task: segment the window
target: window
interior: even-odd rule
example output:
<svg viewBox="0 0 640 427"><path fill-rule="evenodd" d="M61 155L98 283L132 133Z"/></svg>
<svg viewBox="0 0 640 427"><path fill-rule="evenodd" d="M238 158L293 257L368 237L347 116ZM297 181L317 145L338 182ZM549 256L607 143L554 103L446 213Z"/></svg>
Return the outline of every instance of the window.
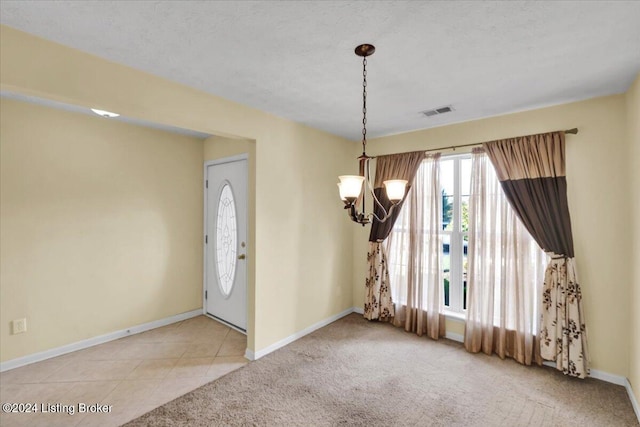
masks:
<svg viewBox="0 0 640 427"><path fill-rule="evenodd" d="M223 186L220 193L218 204L216 223L216 263L220 289L223 296L228 297L231 292L234 283L237 258L237 222L234 196L228 181Z"/></svg>
<svg viewBox="0 0 640 427"><path fill-rule="evenodd" d="M467 307L467 267L469 198L471 173L471 159L469 155L443 157L440 163L440 178L442 189L442 217L443 235L442 262L444 282L444 307L450 311L462 313Z"/></svg>

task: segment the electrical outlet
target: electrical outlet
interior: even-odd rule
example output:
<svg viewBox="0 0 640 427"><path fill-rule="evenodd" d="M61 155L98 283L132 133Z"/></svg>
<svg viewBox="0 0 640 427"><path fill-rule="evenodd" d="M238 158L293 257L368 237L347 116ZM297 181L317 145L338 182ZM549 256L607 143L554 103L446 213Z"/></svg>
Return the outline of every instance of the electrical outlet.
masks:
<svg viewBox="0 0 640 427"><path fill-rule="evenodd" d="M26 318L21 318L23 319L17 319L12 321L13 329L13 335L17 334L24 333L27 331L27 322Z"/></svg>

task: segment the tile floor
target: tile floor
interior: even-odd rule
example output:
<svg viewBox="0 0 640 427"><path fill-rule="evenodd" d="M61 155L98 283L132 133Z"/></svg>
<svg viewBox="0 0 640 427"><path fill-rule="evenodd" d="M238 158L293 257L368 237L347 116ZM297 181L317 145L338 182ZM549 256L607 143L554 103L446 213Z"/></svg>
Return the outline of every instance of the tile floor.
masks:
<svg viewBox="0 0 640 427"><path fill-rule="evenodd" d="M1 403L37 403L38 413L0 413L0 425L4 427L15 426L118 426L207 383L245 365L248 361L244 356L246 345L246 336L204 316L199 316L191 319L23 367L0 373L0 399ZM111 405L111 413L78 412L79 403L90 405ZM42 403L49 412L42 413ZM72 407L75 411L72 416L68 408Z"/></svg>

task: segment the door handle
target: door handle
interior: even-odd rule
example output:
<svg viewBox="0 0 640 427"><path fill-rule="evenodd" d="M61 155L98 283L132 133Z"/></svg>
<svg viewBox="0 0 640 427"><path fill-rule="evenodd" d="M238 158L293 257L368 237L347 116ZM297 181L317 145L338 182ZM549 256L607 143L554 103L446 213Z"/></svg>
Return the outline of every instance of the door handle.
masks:
<svg viewBox="0 0 640 427"><path fill-rule="evenodd" d="M244 254L240 254L238 257L239 260L244 260L246 257L246 255Z"/></svg>

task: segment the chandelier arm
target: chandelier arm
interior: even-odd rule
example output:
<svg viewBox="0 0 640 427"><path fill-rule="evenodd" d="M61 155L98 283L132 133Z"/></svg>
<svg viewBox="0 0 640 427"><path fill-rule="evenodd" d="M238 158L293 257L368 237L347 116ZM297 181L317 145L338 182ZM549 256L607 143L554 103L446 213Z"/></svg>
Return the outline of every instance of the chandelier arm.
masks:
<svg viewBox="0 0 640 427"><path fill-rule="evenodd" d="M386 222L391 216L392 213L394 209L397 205L393 204L390 208L388 212L388 214L385 210L385 215L381 218L377 216L374 212L373 212L366 216L370 218L374 218L378 221L382 223Z"/></svg>
<svg viewBox="0 0 640 427"><path fill-rule="evenodd" d="M386 217L390 214L381 203L375 194L375 191L372 185L370 180L369 165L369 159L367 159L366 164L366 169L367 175L365 176L365 180L368 188L371 193L374 203L374 212L375 210L375 204L376 204L381 208L384 213L384 217ZM379 218L374 214L375 218L379 220Z"/></svg>

